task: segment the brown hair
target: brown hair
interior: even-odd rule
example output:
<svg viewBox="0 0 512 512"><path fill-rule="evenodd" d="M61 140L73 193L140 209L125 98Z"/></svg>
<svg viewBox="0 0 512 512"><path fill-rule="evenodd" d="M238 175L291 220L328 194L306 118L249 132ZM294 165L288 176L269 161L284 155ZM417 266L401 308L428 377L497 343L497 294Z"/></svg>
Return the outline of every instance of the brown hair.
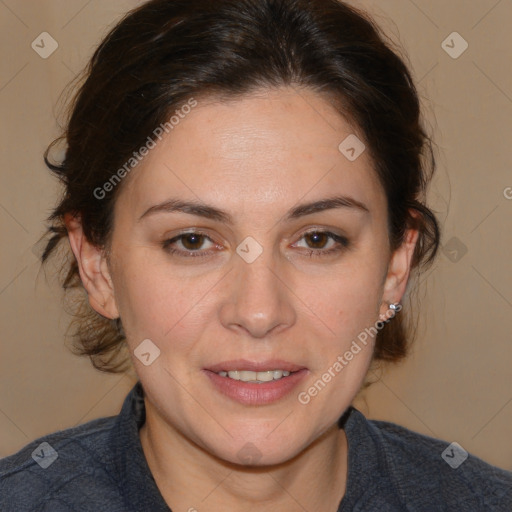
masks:
<svg viewBox="0 0 512 512"><path fill-rule="evenodd" d="M411 266L418 271L433 261L440 243L440 230L434 214L425 204L426 188L435 170L432 142L423 129L418 95L406 64L367 15L337 0L152 0L127 14L110 32L96 50L85 72L85 78L73 101L64 136L67 149L62 163L50 163L49 153L56 141L47 149L44 160L65 186L63 197L49 218L49 238L42 259L44 264L67 234L63 220L65 214L79 215L86 238L99 247L107 249L111 233L113 207L123 182L99 198L93 193L111 179L156 128L166 122L176 109L193 97L215 94L236 97L262 87L294 86L307 87L331 98L341 114L351 120L361 131L388 201L389 234L392 250L400 246L407 228L419 229L419 238ZM65 264L64 289L80 291L76 304L73 336L78 353L90 356L95 367L110 372L123 371L127 363L123 331L119 320L109 320L96 313L87 303L75 259L71 255ZM406 356L412 334L406 323L410 311L406 308L376 334L375 361L397 361Z"/></svg>

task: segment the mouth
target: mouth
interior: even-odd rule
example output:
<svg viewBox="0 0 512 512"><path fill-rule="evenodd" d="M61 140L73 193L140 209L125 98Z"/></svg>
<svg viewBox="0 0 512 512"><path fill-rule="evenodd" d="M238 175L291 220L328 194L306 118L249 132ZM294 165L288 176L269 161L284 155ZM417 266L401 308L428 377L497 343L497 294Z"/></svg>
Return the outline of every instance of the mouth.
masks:
<svg viewBox="0 0 512 512"><path fill-rule="evenodd" d="M227 372L225 371L217 372L217 375L227 378L244 382L255 383L261 383L279 380L290 375L292 373L296 373L283 370L273 370L258 372L246 370L234 370Z"/></svg>
<svg viewBox="0 0 512 512"><path fill-rule="evenodd" d="M244 382L261 383L276 381L288 377L292 374L304 369L302 366L286 361L277 359L258 362L240 359L236 360L227 361L210 366L206 370L213 372L222 377Z"/></svg>
<svg viewBox="0 0 512 512"><path fill-rule="evenodd" d="M233 360L213 365L203 370L206 374L216 391L240 403L248 405L265 405L281 399L288 395L309 372L305 367L282 360L275 360L259 362L244 360Z"/></svg>

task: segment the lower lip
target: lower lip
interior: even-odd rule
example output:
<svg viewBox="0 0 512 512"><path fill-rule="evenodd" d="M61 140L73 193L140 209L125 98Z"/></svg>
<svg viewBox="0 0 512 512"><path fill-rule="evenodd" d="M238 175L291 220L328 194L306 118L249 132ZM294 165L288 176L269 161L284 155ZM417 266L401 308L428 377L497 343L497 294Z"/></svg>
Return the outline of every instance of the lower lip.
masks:
<svg viewBox="0 0 512 512"><path fill-rule="evenodd" d="M240 403L247 405L263 405L272 403L277 401L289 394L308 373L308 369L302 369L278 380L274 380L269 382L257 383L250 383L232 379L228 377L221 377L217 373L207 370L203 370L209 378L216 389L226 396Z"/></svg>

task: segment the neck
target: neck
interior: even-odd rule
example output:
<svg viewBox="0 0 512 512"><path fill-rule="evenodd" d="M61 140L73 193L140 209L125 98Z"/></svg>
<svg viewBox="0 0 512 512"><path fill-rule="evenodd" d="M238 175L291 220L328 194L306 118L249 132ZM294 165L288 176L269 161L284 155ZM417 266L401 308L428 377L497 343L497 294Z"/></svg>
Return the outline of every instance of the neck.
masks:
<svg viewBox="0 0 512 512"><path fill-rule="evenodd" d="M146 422L141 428L139 433L143 450L154 479L165 501L172 510L222 512L226 510L237 510L265 512L284 510L288 512L336 512L345 493L347 473L348 445L345 432L335 424L305 450L292 459L277 465L261 467L246 467L226 462L205 451L170 426L154 412L146 399Z"/></svg>

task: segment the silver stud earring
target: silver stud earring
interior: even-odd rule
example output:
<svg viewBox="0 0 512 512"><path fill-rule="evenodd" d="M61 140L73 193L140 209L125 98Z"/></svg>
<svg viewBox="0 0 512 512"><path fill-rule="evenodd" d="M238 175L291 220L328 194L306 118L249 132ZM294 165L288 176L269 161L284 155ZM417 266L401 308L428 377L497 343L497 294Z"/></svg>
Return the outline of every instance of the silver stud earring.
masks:
<svg viewBox="0 0 512 512"><path fill-rule="evenodd" d="M390 303L388 306L388 310L390 310L394 313L390 314L381 314L380 316L381 320L384 324L388 324L402 308L402 305L399 303Z"/></svg>

